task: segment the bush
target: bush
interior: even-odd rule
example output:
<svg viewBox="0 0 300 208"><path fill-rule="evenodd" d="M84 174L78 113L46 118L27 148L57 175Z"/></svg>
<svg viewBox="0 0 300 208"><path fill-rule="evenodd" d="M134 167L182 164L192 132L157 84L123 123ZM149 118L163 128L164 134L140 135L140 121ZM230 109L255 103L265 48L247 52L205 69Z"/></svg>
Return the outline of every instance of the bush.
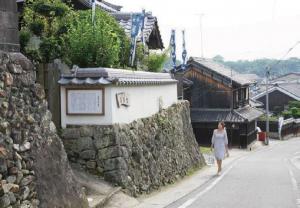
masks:
<svg viewBox="0 0 300 208"><path fill-rule="evenodd" d="M152 53L150 53L148 57L146 59L148 70L148 71L157 72L161 71L163 67L163 66L166 61L168 57L167 54L163 53L162 54L154 53L150 54Z"/></svg>
<svg viewBox="0 0 300 208"><path fill-rule="evenodd" d="M282 112L282 114L283 118L284 116L284 119L292 118L292 113L289 111L286 111Z"/></svg>
<svg viewBox="0 0 300 208"><path fill-rule="evenodd" d="M30 36L31 36L29 31L23 30L20 32L20 37L19 35L20 40L20 44L21 52L22 52L24 51L26 46L30 40Z"/></svg>
<svg viewBox="0 0 300 208"><path fill-rule="evenodd" d="M64 3L59 0L35 0L37 1L28 0L25 7L24 12L24 19L22 23L22 27L20 39L22 52L26 55L32 58L33 61L47 63L52 61L57 58L63 58L65 50L63 49L67 47L65 43L65 35L68 30L68 25L75 13L68 5ZM28 44L30 39L33 35L37 36L41 41L38 47L31 48Z"/></svg>
<svg viewBox="0 0 300 208"><path fill-rule="evenodd" d="M45 25L44 24L41 20L38 20L35 22L30 23L29 28L32 33L37 36L41 36L44 30Z"/></svg>
<svg viewBox="0 0 300 208"><path fill-rule="evenodd" d="M99 9L96 9L95 26L92 25L91 11L79 11L78 14L72 23L67 34L68 46L67 57L66 57L69 63L75 64L81 67L95 67L99 66L106 67L117 67L121 65L127 65L128 61L127 54L129 54L129 41L126 36L124 31L120 27L116 20L111 16L105 12Z"/></svg>
<svg viewBox="0 0 300 208"><path fill-rule="evenodd" d="M300 101L290 101L289 104L289 108L291 108L295 107L296 108L300 108Z"/></svg>

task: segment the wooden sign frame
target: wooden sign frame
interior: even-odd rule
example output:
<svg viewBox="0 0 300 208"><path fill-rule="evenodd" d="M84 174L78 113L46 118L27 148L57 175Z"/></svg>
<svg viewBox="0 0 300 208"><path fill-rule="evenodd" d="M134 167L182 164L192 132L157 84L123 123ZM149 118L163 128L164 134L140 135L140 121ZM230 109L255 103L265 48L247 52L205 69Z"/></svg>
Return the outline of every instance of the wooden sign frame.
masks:
<svg viewBox="0 0 300 208"><path fill-rule="evenodd" d="M105 114L105 92L104 88L102 88L96 87L98 88L66 88L66 114L69 115L87 115L104 116ZM98 101L102 103L102 112L96 113L71 113L69 109L69 92L72 91L101 91L102 95L102 100Z"/></svg>

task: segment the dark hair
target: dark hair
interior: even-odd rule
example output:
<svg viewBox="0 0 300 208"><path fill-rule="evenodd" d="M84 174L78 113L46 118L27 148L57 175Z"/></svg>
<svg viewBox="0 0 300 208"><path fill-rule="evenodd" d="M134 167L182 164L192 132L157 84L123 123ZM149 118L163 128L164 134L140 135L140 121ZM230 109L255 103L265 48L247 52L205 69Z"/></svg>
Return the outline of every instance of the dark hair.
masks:
<svg viewBox="0 0 300 208"><path fill-rule="evenodd" d="M222 126L223 130L225 127L225 123L222 121L218 123Z"/></svg>

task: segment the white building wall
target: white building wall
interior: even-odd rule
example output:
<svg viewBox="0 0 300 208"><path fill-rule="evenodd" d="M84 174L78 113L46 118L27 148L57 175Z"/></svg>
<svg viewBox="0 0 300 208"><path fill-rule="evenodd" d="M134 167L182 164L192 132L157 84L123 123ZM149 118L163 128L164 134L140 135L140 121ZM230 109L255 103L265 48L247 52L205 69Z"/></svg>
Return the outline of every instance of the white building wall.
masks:
<svg viewBox="0 0 300 208"><path fill-rule="evenodd" d="M61 123L63 129L68 125L110 125L116 123L129 123L137 119L151 116L159 111L160 102L162 103L162 107L166 108L177 102L177 83L170 84L163 85L135 86L117 86L113 85L109 86L105 86L104 90L105 92L105 115L66 115L66 89L63 85L61 88ZM116 94L121 93L124 92L129 96L129 107L121 106L119 109L117 105Z"/></svg>
<svg viewBox="0 0 300 208"><path fill-rule="evenodd" d="M114 97L118 93L124 92L128 94L130 103L129 107L122 106L118 108L116 100L112 102L112 119L113 123L129 123L137 119L151 116L159 111L159 101L161 96L162 103L162 107L166 108L177 102L177 83L165 85L145 86L115 86L111 91Z"/></svg>

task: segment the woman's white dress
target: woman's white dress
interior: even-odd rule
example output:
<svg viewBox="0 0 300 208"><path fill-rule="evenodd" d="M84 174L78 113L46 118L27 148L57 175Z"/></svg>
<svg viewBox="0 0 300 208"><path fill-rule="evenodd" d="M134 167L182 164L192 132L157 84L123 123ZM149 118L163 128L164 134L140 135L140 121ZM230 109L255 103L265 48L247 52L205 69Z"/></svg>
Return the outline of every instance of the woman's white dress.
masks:
<svg viewBox="0 0 300 208"><path fill-rule="evenodd" d="M227 134L226 130L220 131L218 130L214 130L212 138L212 144L214 148L214 153L217 160L223 160L225 156L226 149L226 145L228 145L228 141Z"/></svg>

